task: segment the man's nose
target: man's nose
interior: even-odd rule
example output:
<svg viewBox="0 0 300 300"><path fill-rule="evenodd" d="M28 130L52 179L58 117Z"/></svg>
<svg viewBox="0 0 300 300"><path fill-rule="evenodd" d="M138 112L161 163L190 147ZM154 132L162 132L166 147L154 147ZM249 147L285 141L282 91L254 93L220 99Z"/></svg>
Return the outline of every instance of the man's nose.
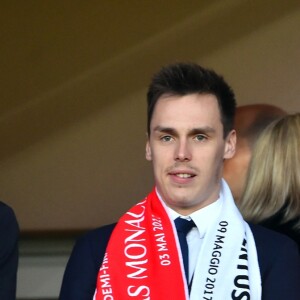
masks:
<svg viewBox="0 0 300 300"><path fill-rule="evenodd" d="M178 141L178 142L175 153L175 160L178 161L190 161L192 157L191 152L191 147L189 144L188 140L181 140L183 141Z"/></svg>

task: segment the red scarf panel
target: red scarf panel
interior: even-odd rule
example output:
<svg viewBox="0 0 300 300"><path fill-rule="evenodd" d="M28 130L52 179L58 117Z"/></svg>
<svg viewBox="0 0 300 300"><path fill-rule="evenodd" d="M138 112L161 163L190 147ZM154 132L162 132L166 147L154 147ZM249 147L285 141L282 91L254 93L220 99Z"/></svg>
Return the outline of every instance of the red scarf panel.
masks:
<svg viewBox="0 0 300 300"><path fill-rule="evenodd" d="M187 291L179 249L180 249L177 239L174 227L170 220L163 203L159 199L154 189L145 199L130 209L126 214L121 217L112 234L108 244L104 258L97 277L97 285L94 297L97 300L102 300L147 299L155 300L162 299L182 300L188 299Z"/></svg>

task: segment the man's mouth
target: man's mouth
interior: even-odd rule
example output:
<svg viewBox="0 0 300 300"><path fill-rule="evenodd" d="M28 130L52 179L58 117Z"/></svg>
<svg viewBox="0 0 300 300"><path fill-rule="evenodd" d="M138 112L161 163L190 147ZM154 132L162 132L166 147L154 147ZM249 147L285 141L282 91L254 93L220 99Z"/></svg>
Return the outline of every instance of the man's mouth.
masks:
<svg viewBox="0 0 300 300"><path fill-rule="evenodd" d="M177 174L173 174L176 175L177 177L184 178L190 178L195 176L195 175L184 173L179 173Z"/></svg>

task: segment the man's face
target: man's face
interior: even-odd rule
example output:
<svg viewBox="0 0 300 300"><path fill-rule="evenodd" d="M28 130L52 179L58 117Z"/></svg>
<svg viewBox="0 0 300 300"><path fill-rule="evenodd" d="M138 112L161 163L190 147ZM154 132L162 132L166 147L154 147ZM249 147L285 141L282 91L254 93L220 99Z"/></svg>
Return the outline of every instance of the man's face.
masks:
<svg viewBox="0 0 300 300"><path fill-rule="evenodd" d="M214 95L208 95L191 94L184 96L162 96L156 104L153 114L150 126L150 134L146 146L146 159L152 162L153 166L155 183L160 194L167 205L176 211L184 215L187 215L217 200L219 196L221 175L222 173L223 159L232 157L235 150L235 131L231 131L224 141L223 132L223 127L217 100Z"/></svg>

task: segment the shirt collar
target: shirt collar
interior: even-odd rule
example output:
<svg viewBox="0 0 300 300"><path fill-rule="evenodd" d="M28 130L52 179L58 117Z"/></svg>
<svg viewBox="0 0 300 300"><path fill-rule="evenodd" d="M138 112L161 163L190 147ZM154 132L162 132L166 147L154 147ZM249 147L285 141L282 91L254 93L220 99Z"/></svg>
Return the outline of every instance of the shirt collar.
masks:
<svg viewBox="0 0 300 300"><path fill-rule="evenodd" d="M196 225L200 233L200 237L202 238L205 234L211 223L215 221L220 212L222 205L223 200L221 196L217 200L209 205L202 208L198 210L187 216L185 216L181 215L168 206L166 206L168 214L173 221L178 217L181 217L188 220L192 219ZM157 189L156 188L156 192L160 200L163 201L162 198Z"/></svg>

